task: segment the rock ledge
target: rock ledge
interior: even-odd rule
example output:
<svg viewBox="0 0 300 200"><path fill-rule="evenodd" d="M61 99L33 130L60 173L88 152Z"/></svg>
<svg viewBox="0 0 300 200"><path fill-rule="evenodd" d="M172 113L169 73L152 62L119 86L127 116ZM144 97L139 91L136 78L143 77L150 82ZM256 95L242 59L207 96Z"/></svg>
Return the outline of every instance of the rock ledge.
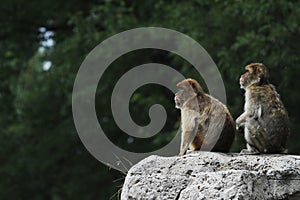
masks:
<svg viewBox="0 0 300 200"><path fill-rule="evenodd" d="M126 177L121 196L121 200L134 199L167 199L184 200L191 199L195 200L214 199L241 199L245 200L250 199L283 199L300 200L300 156L288 155L249 155L227 154L208 152L193 152L182 157L169 157L151 156L143 160L131 168Z"/></svg>

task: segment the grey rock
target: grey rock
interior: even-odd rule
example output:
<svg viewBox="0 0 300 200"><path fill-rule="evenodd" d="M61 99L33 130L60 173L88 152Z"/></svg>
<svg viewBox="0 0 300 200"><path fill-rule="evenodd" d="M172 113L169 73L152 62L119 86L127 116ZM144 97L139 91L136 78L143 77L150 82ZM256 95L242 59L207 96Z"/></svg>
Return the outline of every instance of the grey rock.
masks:
<svg viewBox="0 0 300 200"><path fill-rule="evenodd" d="M127 174L122 190L121 199L126 200L154 199L161 200L165 199L184 200L190 200L223 199L246 200L250 199L267 200L285 199L300 200L300 156L292 155L248 155L228 154L209 152L192 152L182 157L169 157L151 156L141 161L130 169Z"/></svg>

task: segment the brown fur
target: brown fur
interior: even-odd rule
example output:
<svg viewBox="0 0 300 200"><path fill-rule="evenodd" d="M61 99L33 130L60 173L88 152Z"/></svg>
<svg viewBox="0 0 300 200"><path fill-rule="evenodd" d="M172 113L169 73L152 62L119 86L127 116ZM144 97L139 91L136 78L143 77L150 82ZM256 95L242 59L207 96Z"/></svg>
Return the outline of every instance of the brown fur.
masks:
<svg viewBox="0 0 300 200"><path fill-rule="evenodd" d="M240 81L241 88L245 89L245 111L236 121L237 129L244 129L245 135L245 139L247 143L247 149L243 149L241 153L247 154L266 153L281 153L287 151L286 144L289 134L288 119L288 115L280 98L273 85L269 84L269 74L267 69L262 63L252 63L244 68L249 71L241 76Z"/></svg>
<svg viewBox="0 0 300 200"><path fill-rule="evenodd" d="M234 121L225 105L216 99L209 95L205 93L201 87L198 82L193 79L187 79L178 83L177 86L179 90L175 95L175 99L176 107L181 109L182 131L181 147L180 151L180 155L184 155L188 147L192 150L198 150L202 147L203 151L207 149L212 145L209 143L215 141L213 132L208 135L208 128L210 124L217 130L219 127L222 131L217 142L213 147L212 151L228 152L234 139L235 132L235 128ZM204 143L204 138L207 136L212 136L211 140L208 140L208 143ZM221 117L225 117L225 122L223 127L221 127L223 118ZM214 114L215 121L211 121Z"/></svg>

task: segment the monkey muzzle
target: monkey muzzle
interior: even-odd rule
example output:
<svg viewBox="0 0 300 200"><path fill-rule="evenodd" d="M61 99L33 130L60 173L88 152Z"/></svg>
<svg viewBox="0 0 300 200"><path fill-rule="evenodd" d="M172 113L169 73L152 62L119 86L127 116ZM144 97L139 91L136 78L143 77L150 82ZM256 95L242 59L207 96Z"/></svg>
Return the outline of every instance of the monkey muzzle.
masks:
<svg viewBox="0 0 300 200"><path fill-rule="evenodd" d="M180 109L181 107L181 103L180 99L176 96L174 98L175 103L175 107Z"/></svg>
<svg viewBox="0 0 300 200"><path fill-rule="evenodd" d="M244 85L244 78L242 76L239 80L240 85Z"/></svg>

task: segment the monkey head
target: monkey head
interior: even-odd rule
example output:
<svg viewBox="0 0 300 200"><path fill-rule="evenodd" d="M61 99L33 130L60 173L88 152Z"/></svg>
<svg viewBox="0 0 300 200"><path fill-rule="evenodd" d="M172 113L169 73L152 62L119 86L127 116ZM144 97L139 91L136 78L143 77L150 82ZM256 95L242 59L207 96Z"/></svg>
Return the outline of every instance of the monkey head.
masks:
<svg viewBox="0 0 300 200"><path fill-rule="evenodd" d="M192 99L204 93L201 87L197 81L193 79L189 78L180 82L176 85L178 89L178 91L175 95L175 104L176 108L181 109L183 105L187 100Z"/></svg>
<svg viewBox="0 0 300 200"><path fill-rule="evenodd" d="M267 68L261 63L253 63L248 65L244 68L248 71L242 75L241 74L240 80L240 84L241 88L245 89L252 85L257 84L257 85L268 84L269 80L269 74Z"/></svg>

